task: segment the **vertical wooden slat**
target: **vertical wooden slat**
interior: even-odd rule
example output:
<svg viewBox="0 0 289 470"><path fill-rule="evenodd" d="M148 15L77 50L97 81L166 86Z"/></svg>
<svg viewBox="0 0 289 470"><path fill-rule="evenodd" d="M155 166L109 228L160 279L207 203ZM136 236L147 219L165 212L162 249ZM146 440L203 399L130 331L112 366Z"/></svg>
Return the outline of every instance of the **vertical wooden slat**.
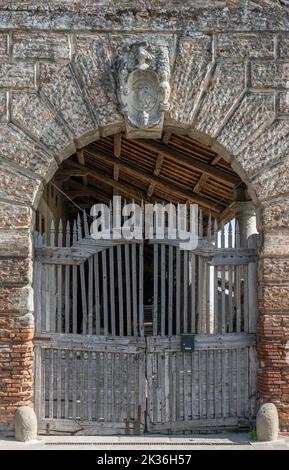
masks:
<svg viewBox="0 0 289 470"><path fill-rule="evenodd" d="M188 251L184 249L183 256L183 333L187 334L188 330L188 279Z"/></svg>
<svg viewBox="0 0 289 470"><path fill-rule="evenodd" d="M77 334L77 307L78 293L77 284L78 286L77 277L77 266L73 265L72 270L72 317L73 315L72 328L73 334ZM73 228L73 243L74 245L77 241L77 228L76 221L74 221Z"/></svg>
<svg viewBox="0 0 289 470"><path fill-rule="evenodd" d="M173 268L173 246L169 246L169 250L168 271L168 335L172 337L173 331L173 275L174 277Z"/></svg>
<svg viewBox="0 0 289 470"><path fill-rule="evenodd" d="M203 258L200 256L198 256L198 329L197 333L200 335L202 334L202 330L203 324L202 326L203 306ZM203 238L203 217L202 210L200 210L199 217L199 237L201 241Z"/></svg>
<svg viewBox="0 0 289 470"><path fill-rule="evenodd" d="M117 245L117 266L118 280L117 278L118 284L118 300L119 322L119 336L123 336L124 332L124 328L123 307L123 286L122 265L122 249L121 245Z"/></svg>
<svg viewBox="0 0 289 470"><path fill-rule="evenodd" d="M221 273L221 305L222 325L222 333L223 335L226 331L226 303L225 278L225 268L223 265ZM225 248L225 230L224 225L222 222L221 233L221 248Z"/></svg>
<svg viewBox="0 0 289 470"><path fill-rule="evenodd" d="M211 300L210 295L210 275L211 277L210 267L208 263L206 263L206 284L205 288L206 292L206 334L209 335L211 331L210 332L211 326L211 311L210 304ZM210 244L211 240L211 228L212 230L211 224L212 226L211 218L211 214L209 214L208 224L207 229L207 240Z"/></svg>
<svg viewBox="0 0 289 470"><path fill-rule="evenodd" d="M241 330L241 282L240 267L238 264L236 267L235 285L236 307L236 332L240 332ZM238 221L236 221L236 249L240 248L240 235Z"/></svg>
<svg viewBox="0 0 289 470"><path fill-rule="evenodd" d="M49 268L49 278L50 290L49 294L50 300L50 331L52 332L56 332L56 300L55 283L56 266L52 263ZM50 246L53 247L55 246L55 232L54 223L52 220L50 230Z"/></svg>
<svg viewBox="0 0 289 470"><path fill-rule="evenodd" d="M56 380L57 387L56 390L56 416L58 419L61 418L61 390L62 386L61 382L62 374L62 359L61 355L62 353L60 349L58 349L57 352L57 361Z"/></svg>
<svg viewBox="0 0 289 470"><path fill-rule="evenodd" d="M95 300L95 333L96 335L100 335L100 298L99 277L99 254L96 253L94 256L94 280Z"/></svg>
<svg viewBox="0 0 289 470"><path fill-rule="evenodd" d="M176 301L176 334L179 335L181 331L180 322L181 311L180 313L181 306L180 298L181 292L181 278L180 280L181 272L181 262L180 249L177 245L176 250Z"/></svg>
<svg viewBox="0 0 289 470"><path fill-rule="evenodd" d="M137 336L138 332L136 331L138 330L137 325L138 312L137 301L137 278L136 263L137 259L136 254L136 244L134 241L131 245L131 261L132 265L131 269L132 275L132 293L133 323L133 336Z"/></svg>
<svg viewBox="0 0 289 470"><path fill-rule="evenodd" d="M110 274L109 278L110 294L110 311L111 329L111 333L114 337L116 333L116 329L115 308L115 292L114 271L114 248L110 246L109 251L109 270Z"/></svg>
<svg viewBox="0 0 289 470"><path fill-rule="evenodd" d="M48 370L49 380L49 393L48 397L49 415L48 413L49 418L53 418L54 416L54 350L52 349L50 350L49 351L49 366Z"/></svg>
<svg viewBox="0 0 289 470"><path fill-rule="evenodd" d="M166 327L165 321L166 319L166 288L165 290L166 284L166 258L165 260L166 254L166 248L164 244L161 244L161 297L161 336L165 336L166 332L165 333Z"/></svg>
<svg viewBox="0 0 289 470"><path fill-rule="evenodd" d="M62 265L58 265L57 270L57 332L60 333L62 332ZM63 243L63 229L62 222L61 218L59 223L58 230L58 247L62 247Z"/></svg>
<svg viewBox="0 0 289 470"><path fill-rule="evenodd" d="M36 317L35 322L36 332L40 333L42 329L42 315L45 319L45 309L42 313L43 296L45 298L45 284L43 284L43 276L44 266L35 256L34 263L34 277L33 281L34 293L35 317ZM34 250L42 245L42 238L41 234L37 234L34 238ZM43 306L46 310L46 305Z"/></svg>
<svg viewBox="0 0 289 470"><path fill-rule="evenodd" d="M143 280L144 272L144 264L143 266L144 260L143 261L144 252L144 248L143 243L142 241L139 245L139 298L139 334L140 336L144 336L144 302L143 298L144 278Z"/></svg>
<svg viewBox="0 0 289 470"><path fill-rule="evenodd" d="M65 269L65 329L65 333L70 333L70 266L66 264ZM66 239L65 243L66 247L70 247L70 226L69 221L67 221L66 230Z"/></svg>
<svg viewBox="0 0 289 470"><path fill-rule="evenodd" d="M127 243L125 246L125 266L126 288L126 312L127 330L127 334L128 336L132 335L131 324L131 278L130 271L131 273L130 266L130 253L129 246Z"/></svg>
<svg viewBox="0 0 289 470"><path fill-rule="evenodd" d="M80 271L81 296L82 304L82 334L85 335L87 334L87 300L86 285L85 274L84 263L81 263L79 267ZM82 240L82 233L81 220L79 214L78 215L77 219L78 235L78 240Z"/></svg>
<svg viewBox="0 0 289 470"><path fill-rule="evenodd" d="M232 266L228 266L228 297L229 295L228 301L229 331L231 334L233 331L233 321L234 317L233 312L234 314L233 307L233 273ZM232 230L232 224L230 221L229 225L228 236L228 247L231 248L233 247Z"/></svg>
<svg viewBox="0 0 289 470"><path fill-rule="evenodd" d="M191 257L191 268L190 270L191 276L190 280L191 284L191 323L190 332L194 334L195 334L196 330L196 313L195 292L196 272L196 258L194 254L192 252Z"/></svg>
<svg viewBox="0 0 289 470"><path fill-rule="evenodd" d="M219 300L218 295L219 297L218 290L218 266L214 266L214 334L218 334L219 330ZM218 226L217 221L215 218L214 225L214 244L216 250L218 247Z"/></svg>
<svg viewBox="0 0 289 470"><path fill-rule="evenodd" d="M154 282L153 289L153 335L156 336L158 332L158 273L158 244L154 242L154 258L153 279L153 284Z"/></svg>
<svg viewBox="0 0 289 470"><path fill-rule="evenodd" d="M108 327L108 295L107 264L107 249L105 249L101 252L102 258L102 276L103 296L103 307L104 327L104 335L108 335L109 332Z"/></svg>
<svg viewBox="0 0 289 470"><path fill-rule="evenodd" d="M243 268L243 302L244 322L244 332L248 333L249 331L249 308L248 289L248 265L244 265Z"/></svg>

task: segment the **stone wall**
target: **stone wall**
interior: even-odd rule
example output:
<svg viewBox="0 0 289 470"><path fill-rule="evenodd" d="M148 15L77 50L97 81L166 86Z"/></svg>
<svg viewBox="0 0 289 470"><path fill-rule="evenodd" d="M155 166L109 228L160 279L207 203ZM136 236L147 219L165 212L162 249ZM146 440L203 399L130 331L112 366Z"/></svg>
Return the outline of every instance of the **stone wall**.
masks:
<svg viewBox="0 0 289 470"><path fill-rule="evenodd" d="M260 209L262 242L259 275L259 318L258 325L259 371L259 396L262 401L274 401L278 407L282 429L289 429L289 366L286 360L286 345L289 340L289 230L288 179L289 107L289 8L275 1L235 2L236 6L220 2L185 1L179 9L176 1L115 2L118 6L106 1L12 1L1 2L0 11L0 200L0 430L12 427L15 410L21 404L33 404L32 367L33 308L31 287L32 277L32 261L31 238L36 208L45 185L51 178L62 160L87 143L123 128L123 120L116 102L114 63L118 47L140 40L170 45L172 77L171 110L166 114L165 127L175 131L185 129L188 134L203 140L224 156L248 185L253 199Z"/></svg>

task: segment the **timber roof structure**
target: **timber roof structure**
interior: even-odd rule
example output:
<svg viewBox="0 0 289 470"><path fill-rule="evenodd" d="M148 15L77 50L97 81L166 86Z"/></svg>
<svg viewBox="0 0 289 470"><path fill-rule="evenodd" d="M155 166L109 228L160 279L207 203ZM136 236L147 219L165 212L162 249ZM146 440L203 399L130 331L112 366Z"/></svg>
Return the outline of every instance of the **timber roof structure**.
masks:
<svg viewBox="0 0 289 470"><path fill-rule="evenodd" d="M55 177L54 182L61 185L66 194L81 207L91 207L91 201L108 203L114 194L119 194L128 201L132 200L150 202L196 203L206 212L210 212L219 218L224 216L225 212L234 200L234 189L239 186L241 181L239 177L232 169L229 163L225 161L212 149L185 135L165 133L162 140L127 140L123 134L119 134L102 138L88 145L64 162Z"/></svg>

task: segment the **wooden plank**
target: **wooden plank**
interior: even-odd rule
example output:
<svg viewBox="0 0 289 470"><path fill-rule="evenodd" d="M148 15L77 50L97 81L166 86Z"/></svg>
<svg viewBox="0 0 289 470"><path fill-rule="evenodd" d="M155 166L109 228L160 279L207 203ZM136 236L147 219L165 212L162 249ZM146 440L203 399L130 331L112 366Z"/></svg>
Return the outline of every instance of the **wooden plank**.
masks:
<svg viewBox="0 0 289 470"><path fill-rule="evenodd" d="M47 371L49 383L48 408L48 416L51 418L55 417L54 416L54 352L52 348L49 352L49 366Z"/></svg>
<svg viewBox="0 0 289 470"><path fill-rule="evenodd" d="M94 262L94 280L95 300L95 334L98 335L100 334L101 313L100 310L100 297L99 276L99 255L95 254L93 258Z"/></svg>
<svg viewBox="0 0 289 470"><path fill-rule="evenodd" d="M61 350L58 350L57 353L56 360L57 358L56 378L56 416L57 418L61 418L61 390L62 386L61 382L62 374L62 359L61 354L62 354Z"/></svg>
<svg viewBox="0 0 289 470"><path fill-rule="evenodd" d="M169 246L168 250L169 250L168 271L168 335L172 337L173 331L173 282L174 278L173 265L173 247Z"/></svg>
<svg viewBox="0 0 289 470"><path fill-rule="evenodd" d="M77 273L78 275L78 270L77 266L73 266L72 269L72 300L73 320L73 334L77 334L77 314L78 294L78 290L77 288L78 284ZM73 244L76 243L77 239L77 230L76 221L74 221L73 228Z"/></svg>
<svg viewBox="0 0 289 470"><path fill-rule="evenodd" d="M176 333L178 336L181 332L180 317L181 319L181 278L180 280L181 272L181 260L180 251L179 247L176 247Z"/></svg>
<svg viewBox="0 0 289 470"><path fill-rule="evenodd" d="M191 319L190 332L194 334L196 333L196 304L195 293L196 273L196 258L194 254L192 252L190 262L190 269L191 297Z"/></svg>
<svg viewBox="0 0 289 470"><path fill-rule="evenodd" d="M161 336L165 336L166 332L166 279L166 256L165 245L161 244L161 269L160 273L161 279Z"/></svg>
<svg viewBox="0 0 289 470"><path fill-rule="evenodd" d="M123 336L124 332L124 328L123 307L123 285L122 264L122 249L120 245L118 245L116 249L117 249L117 272L118 294L118 299L119 321L119 336Z"/></svg>
<svg viewBox="0 0 289 470"><path fill-rule="evenodd" d="M110 275L109 279L110 283L109 282L110 292L110 309L111 329L111 333L114 337L116 334L116 323L115 314L116 316L115 307L115 292L114 271L114 248L112 247L110 248L109 249L109 269Z"/></svg>
<svg viewBox="0 0 289 470"><path fill-rule="evenodd" d="M132 242L131 247L131 262L132 284L132 295L133 325L133 335L136 336L138 335L138 316L137 295L137 275L136 264L137 260L136 253L136 244Z"/></svg>
<svg viewBox="0 0 289 470"><path fill-rule="evenodd" d="M132 335L131 322L131 279L130 256L129 245L125 245L125 267L126 289L126 314L127 330L127 334L128 336Z"/></svg>
<svg viewBox="0 0 289 470"><path fill-rule="evenodd" d="M159 275L158 268L158 244L155 243L153 247L154 249L154 258L153 279L153 330L153 336L156 336L158 333L158 279Z"/></svg>
<svg viewBox="0 0 289 470"><path fill-rule="evenodd" d="M144 280L144 264L143 266L144 260L144 247L142 242L139 246L139 334L141 337L144 336L144 307L143 292L144 284L143 286Z"/></svg>
<svg viewBox="0 0 289 470"><path fill-rule="evenodd" d="M101 264L102 270L102 282L103 290L102 288L103 300L103 307L104 327L104 335L108 335L109 334L108 323L108 289L107 268L107 250L103 250L101 254L102 256L102 266Z"/></svg>
<svg viewBox="0 0 289 470"><path fill-rule="evenodd" d="M188 280L188 251L184 249L183 256L183 332L184 334L188 333L188 293L189 289Z"/></svg>

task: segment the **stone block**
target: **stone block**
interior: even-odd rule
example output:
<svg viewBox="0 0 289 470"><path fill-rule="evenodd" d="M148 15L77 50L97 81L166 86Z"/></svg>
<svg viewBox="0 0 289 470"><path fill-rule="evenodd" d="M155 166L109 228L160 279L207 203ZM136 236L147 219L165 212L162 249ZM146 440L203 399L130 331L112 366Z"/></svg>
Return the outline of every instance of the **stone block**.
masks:
<svg viewBox="0 0 289 470"><path fill-rule="evenodd" d="M196 127L200 132L204 132L214 138L226 117L227 114L236 101L240 96L244 89L245 85L245 68L243 63L233 62L227 62L225 63L219 63L216 67L214 74L207 89L205 96L201 103L199 112L196 123Z"/></svg>
<svg viewBox="0 0 289 470"><path fill-rule="evenodd" d="M41 186L41 181L37 179L23 174L19 172L12 167L2 161L0 164L0 197L4 199L9 199L15 202L19 202L23 204L33 204L35 200L37 194Z"/></svg>
<svg viewBox="0 0 289 470"><path fill-rule="evenodd" d="M34 440L37 438L37 419L34 410L28 406L23 406L16 409L15 420L15 436L16 440L23 442Z"/></svg>
<svg viewBox="0 0 289 470"><path fill-rule="evenodd" d="M19 59L40 59L44 60L47 59L49 60L70 59L70 47L68 34L64 33L43 32L31 31L27 32L19 31L15 31L12 36L12 57Z"/></svg>
<svg viewBox="0 0 289 470"><path fill-rule="evenodd" d="M280 87L289 88L289 83L288 79L289 73L289 62L267 61L262 62L253 62L251 65L251 83L253 88L261 89L272 88L276 88Z"/></svg>
<svg viewBox="0 0 289 470"><path fill-rule="evenodd" d="M55 118L55 114L50 109L37 94L31 93L18 93L13 95L12 102L12 117L19 127L33 136L51 152L56 155L66 152L68 157L75 149L72 143L71 145L72 135L69 139L68 135L63 128L59 124Z"/></svg>
<svg viewBox="0 0 289 470"><path fill-rule="evenodd" d="M272 403L264 403L260 408L257 414L256 425L257 435L258 441L274 441L278 439L279 427L279 423L278 412L276 406Z"/></svg>
<svg viewBox="0 0 289 470"><path fill-rule="evenodd" d="M34 66L33 64L11 63L0 63L0 87L10 88L14 90L31 89L35 88L35 78Z"/></svg>
<svg viewBox="0 0 289 470"><path fill-rule="evenodd" d="M274 38L273 34L262 34L262 38L259 33L224 33L217 35L217 53L220 57L233 59L256 58L274 58Z"/></svg>
<svg viewBox="0 0 289 470"><path fill-rule="evenodd" d="M193 112L197 97L202 84L209 70L212 59L212 37L201 34L191 38L184 38L180 43L177 52L174 72L172 76L171 97L171 117L177 121L185 123L192 123Z"/></svg>

